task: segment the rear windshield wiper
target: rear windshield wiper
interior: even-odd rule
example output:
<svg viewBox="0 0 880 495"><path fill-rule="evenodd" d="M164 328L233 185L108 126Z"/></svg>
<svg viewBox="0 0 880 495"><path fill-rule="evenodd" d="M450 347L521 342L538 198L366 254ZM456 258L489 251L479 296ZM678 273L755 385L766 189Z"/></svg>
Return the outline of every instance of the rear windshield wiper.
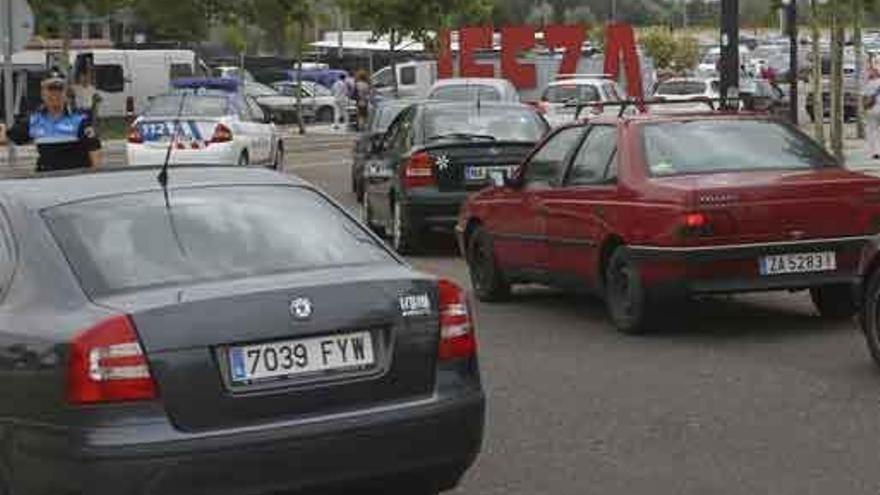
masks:
<svg viewBox="0 0 880 495"><path fill-rule="evenodd" d="M448 134L443 134L431 136L427 140L432 141L447 139L476 140L483 140L496 141L497 139L495 136L482 134L458 133L446 133Z"/></svg>

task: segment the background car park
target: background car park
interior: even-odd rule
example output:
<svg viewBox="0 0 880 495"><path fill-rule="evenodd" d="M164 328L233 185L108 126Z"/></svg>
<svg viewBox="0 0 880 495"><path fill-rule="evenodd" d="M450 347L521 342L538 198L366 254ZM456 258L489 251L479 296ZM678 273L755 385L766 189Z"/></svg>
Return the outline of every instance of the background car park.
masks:
<svg viewBox="0 0 880 495"><path fill-rule="evenodd" d="M334 202L306 183L257 168L172 167L169 193L164 194L157 180L158 168L1 182L0 252L4 253L3 303L0 307L0 388L7 400L0 401L0 414L15 421L2 427L19 441L0 446L3 463L0 491L11 494L262 493L347 486L347 490L364 491L374 482L385 492L426 494L453 487L478 454L482 442L484 398L477 368L475 330L465 292L454 283L412 270ZM17 349L23 359L9 361L5 349Z"/></svg>
<svg viewBox="0 0 880 495"><path fill-rule="evenodd" d="M301 104L304 112L304 116L308 115L312 119L318 122L325 123L329 123L333 122L335 100L329 89L316 82L306 81L302 81L301 86L296 82L286 81L280 81L272 84L274 88L281 93L287 96L295 98L298 86L300 88ZM356 116L356 107L352 103L348 108L350 121L354 121Z"/></svg>
<svg viewBox="0 0 880 495"><path fill-rule="evenodd" d="M291 124L297 122L297 116L298 106L296 98L282 93L273 88L258 82L245 82L242 86L242 90L245 95L252 98L261 108L266 116L274 122L281 124ZM307 109L302 117L307 117Z"/></svg>

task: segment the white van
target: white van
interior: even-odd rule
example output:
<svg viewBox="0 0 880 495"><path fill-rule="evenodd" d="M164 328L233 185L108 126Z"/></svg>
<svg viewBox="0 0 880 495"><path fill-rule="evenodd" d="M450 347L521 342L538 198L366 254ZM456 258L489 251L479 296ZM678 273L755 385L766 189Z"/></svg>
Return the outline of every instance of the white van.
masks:
<svg viewBox="0 0 880 495"><path fill-rule="evenodd" d="M400 98L423 98L437 79L437 65L435 61L410 61L396 64L398 87L398 94ZM394 92L392 70L389 66L376 71L372 78L373 87L380 96L388 98L394 98Z"/></svg>
<svg viewBox="0 0 880 495"><path fill-rule="evenodd" d="M71 53L71 59L75 60L71 81L75 83L78 74L75 72L88 64L93 66L95 85L101 98L99 110L101 116L119 117L137 113L146 106L150 97L166 92L170 87L171 79L193 76L204 72L193 50L133 50L95 49Z"/></svg>

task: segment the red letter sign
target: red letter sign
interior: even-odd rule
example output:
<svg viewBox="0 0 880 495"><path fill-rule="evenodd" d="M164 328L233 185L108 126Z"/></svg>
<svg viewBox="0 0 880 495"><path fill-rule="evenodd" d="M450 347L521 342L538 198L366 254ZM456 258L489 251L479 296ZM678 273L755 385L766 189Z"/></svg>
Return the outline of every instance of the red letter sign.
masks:
<svg viewBox="0 0 880 495"><path fill-rule="evenodd" d="M530 89L536 87L536 72L534 64L519 64L517 57L523 51L527 51L535 46L535 31L533 26L525 25L523 26L510 26L502 28L502 44L501 67L503 77L509 80L519 89Z"/></svg>
<svg viewBox="0 0 880 495"><path fill-rule="evenodd" d="M635 42L635 38L632 26L625 24L609 24L606 29L605 55L604 68L605 73L616 80L620 72L620 56L623 56L629 97L642 101L643 95L641 69Z"/></svg>
<svg viewBox="0 0 880 495"><path fill-rule="evenodd" d="M546 47L553 49L565 47L565 53L556 76L569 75L577 73L582 47L586 37L586 31L582 26L574 25L570 26L564 25L552 25L545 28L544 33Z"/></svg>
<svg viewBox="0 0 880 495"><path fill-rule="evenodd" d="M474 52L480 49L492 50L493 27L470 27L462 28L459 33L460 45L459 77L494 77L494 66L487 64L478 64L473 59Z"/></svg>
<svg viewBox="0 0 880 495"><path fill-rule="evenodd" d="M442 79L454 77L453 66L453 57L451 47L451 34L449 30L441 30L437 38L438 52L438 59L437 64L438 74L438 78Z"/></svg>

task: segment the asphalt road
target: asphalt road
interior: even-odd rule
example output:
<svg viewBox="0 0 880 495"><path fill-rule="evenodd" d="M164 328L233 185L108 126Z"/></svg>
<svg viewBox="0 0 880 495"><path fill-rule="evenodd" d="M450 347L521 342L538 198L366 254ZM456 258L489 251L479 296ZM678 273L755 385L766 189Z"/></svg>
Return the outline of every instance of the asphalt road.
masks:
<svg viewBox="0 0 880 495"><path fill-rule="evenodd" d="M702 301L670 310L692 314L688 324L651 337L627 337L614 332L599 301L538 288L519 290L511 303L476 306L482 370L488 394L487 434L483 454L455 493L471 495L602 494L648 495L767 494L872 494L880 493L880 374L872 365L855 323L828 323L817 318L806 294L766 294ZM350 209L356 206L349 188L348 149L329 147L291 157L286 169L325 189ZM411 258L413 265L467 284L466 269L449 238L437 237L427 255Z"/></svg>

